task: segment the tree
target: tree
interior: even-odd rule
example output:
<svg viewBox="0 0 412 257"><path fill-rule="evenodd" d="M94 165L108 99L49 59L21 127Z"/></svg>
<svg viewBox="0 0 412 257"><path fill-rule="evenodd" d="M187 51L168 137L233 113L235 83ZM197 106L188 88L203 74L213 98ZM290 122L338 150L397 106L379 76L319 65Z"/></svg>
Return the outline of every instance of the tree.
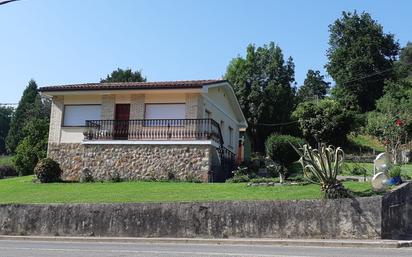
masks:
<svg viewBox="0 0 412 257"><path fill-rule="evenodd" d="M225 77L233 87L243 112L249 124L248 132L251 136L252 142L252 146L255 151L263 151L265 139L274 132L282 132L281 129L267 126L261 126L265 123L282 123L290 120L290 115L294 106L294 100L295 88L291 85L294 81L294 64L291 57L285 62L281 48L272 42L259 48L251 44L247 48L247 53L245 58L241 57L237 57L229 63Z"/></svg>
<svg viewBox="0 0 412 257"><path fill-rule="evenodd" d="M320 71L308 70L306 78L303 85L298 89L297 94L297 102L301 102L309 100L319 99L323 99L326 95L327 94L330 87L330 82L326 82L324 76L320 74Z"/></svg>
<svg viewBox="0 0 412 257"><path fill-rule="evenodd" d="M376 136L385 146L387 152L391 154L393 163L397 164L399 162L401 145L411 140L412 124L412 83L405 81L399 81L397 82L387 82L385 89L385 95L377 101L377 108L375 111L368 113L368 120L366 130L369 134Z"/></svg>
<svg viewBox="0 0 412 257"><path fill-rule="evenodd" d="M292 114L294 118L298 120L299 125L303 135L312 145L329 144L339 145L344 143L346 139L346 136L352 128L354 117L353 113L342 107L340 103L332 99L327 98L319 101L309 101L300 103Z"/></svg>
<svg viewBox="0 0 412 257"><path fill-rule="evenodd" d="M133 71L129 68L124 70L120 68L116 69L118 70L115 70L109 75L104 79L99 80L101 83L106 82L145 82L146 78L142 76L141 71L139 70Z"/></svg>
<svg viewBox="0 0 412 257"><path fill-rule="evenodd" d="M412 77L412 42L408 42L406 45L400 52L399 64L400 64L402 71L405 75L405 77Z"/></svg>
<svg viewBox="0 0 412 257"><path fill-rule="evenodd" d="M5 154L6 150L5 143L6 137L9 131L11 118L13 113L13 108L9 107L0 106L0 155L3 154Z"/></svg>
<svg viewBox="0 0 412 257"><path fill-rule="evenodd" d="M20 101L16 110L10 121L10 127L9 132L6 139L6 148L9 153L14 153L18 145L23 139L26 135L24 134L23 129L29 121L36 118L48 120L49 116L50 103L43 101L38 92L37 85L34 80L30 80L28 85L24 91Z"/></svg>
<svg viewBox="0 0 412 257"><path fill-rule="evenodd" d="M35 118L31 120L27 123L23 129L23 133L26 135L17 147L16 152L14 159L15 166L17 171L20 176L33 174L36 165L38 161L46 157L47 153L48 133L49 128L49 124L47 120Z"/></svg>
<svg viewBox="0 0 412 257"><path fill-rule="evenodd" d="M342 17L329 26L330 35L329 42L329 48L327 51L328 62L325 66L328 72L336 82L336 89L331 92L337 100L344 99L348 105L347 95L354 100L353 105L357 105L362 112L373 110L375 106L375 101L383 95L384 80L393 78L396 73L393 68L393 65L399 52L399 44L395 40L393 34L387 34L383 32L383 28L377 21L373 20L369 14L364 12L359 15L356 11L353 13L347 12L343 12Z"/></svg>

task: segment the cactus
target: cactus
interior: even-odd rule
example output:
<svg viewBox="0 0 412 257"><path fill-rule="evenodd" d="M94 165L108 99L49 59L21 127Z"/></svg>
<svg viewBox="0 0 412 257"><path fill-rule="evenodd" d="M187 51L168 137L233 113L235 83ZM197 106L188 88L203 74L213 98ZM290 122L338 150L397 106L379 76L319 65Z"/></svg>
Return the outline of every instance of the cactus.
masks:
<svg viewBox="0 0 412 257"><path fill-rule="evenodd" d="M344 161L345 153L340 147L336 148L332 146L323 146L319 149L314 149L306 144L299 148L292 146L301 157L299 161L303 168L304 176L313 183L319 183L325 199L331 199L348 197L349 195L348 191L343 186L337 178ZM311 177L317 178L313 180ZM316 179L319 182L315 182Z"/></svg>

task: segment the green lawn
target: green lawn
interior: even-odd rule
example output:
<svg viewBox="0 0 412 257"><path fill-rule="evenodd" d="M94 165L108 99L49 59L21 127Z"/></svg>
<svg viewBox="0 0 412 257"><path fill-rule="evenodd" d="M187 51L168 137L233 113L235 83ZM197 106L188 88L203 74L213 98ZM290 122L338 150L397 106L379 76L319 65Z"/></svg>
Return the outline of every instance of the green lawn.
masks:
<svg viewBox="0 0 412 257"><path fill-rule="evenodd" d="M375 138L368 135L348 135L348 140L352 145L352 147L358 148L360 147L365 150L374 150L378 152L383 152L384 150L384 146Z"/></svg>
<svg viewBox="0 0 412 257"><path fill-rule="evenodd" d="M8 165L13 166L12 159L12 157L10 156L0 156L0 166L3 165Z"/></svg>
<svg viewBox="0 0 412 257"><path fill-rule="evenodd" d="M356 166L365 168L367 171L367 176L372 176L373 172L373 163L361 163L345 162L343 166L342 175L351 175L350 172L350 170L354 169ZM401 167L403 174L406 174L412 177L412 164L405 164L401 166Z"/></svg>
<svg viewBox="0 0 412 257"><path fill-rule="evenodd" d="M319 185L294 185L267 187L249 187L244 183L205 183L161 182L154 182L88 183L63 183L41 184L32 182L33 176L20 177L0 180L0 203L103 203L126 202L160 202L185 201L260 200L279 200L302 199L313 199L320 198ZM370 183L346 182L345 186L353 191L359 196L367 196L372 194Z"/></svg>

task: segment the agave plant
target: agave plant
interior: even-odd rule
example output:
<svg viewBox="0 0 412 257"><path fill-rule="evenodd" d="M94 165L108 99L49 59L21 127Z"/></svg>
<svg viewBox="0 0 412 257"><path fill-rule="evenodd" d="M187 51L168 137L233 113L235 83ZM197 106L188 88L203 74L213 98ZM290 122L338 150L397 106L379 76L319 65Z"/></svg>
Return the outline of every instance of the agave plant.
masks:
<svg viewBox="0 0 412 257"><path fill-rule="evenodd" d="M323 146L318 149L314 149L306 144L299 148L292 146L300 156L300 162L303 168L304 176L313 183L319 183L326 199L331 199L348 197L348 191L343 186L337 178L344 161L345 153L340 147L336 148L332 146Z"/></svg>

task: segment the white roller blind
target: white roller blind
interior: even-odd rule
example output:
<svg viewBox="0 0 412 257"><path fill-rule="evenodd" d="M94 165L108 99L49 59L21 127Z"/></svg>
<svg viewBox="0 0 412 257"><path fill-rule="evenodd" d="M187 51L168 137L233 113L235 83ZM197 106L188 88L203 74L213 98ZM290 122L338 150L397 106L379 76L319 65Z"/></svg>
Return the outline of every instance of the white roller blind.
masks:
<svg viewBox="0 0 412 257"><path fill-rule="evenodd" d="M146 104L145 117L145 119L185 119L185 104Z"/></svg>
<svg viewBox="0 0 412 257"><path fill-rule="evenodd" d="M101 105L66 105L64 109L64 120L63 125L66 126L85 126L85 121L88 120L100 120L101 118Z"/></svg>

